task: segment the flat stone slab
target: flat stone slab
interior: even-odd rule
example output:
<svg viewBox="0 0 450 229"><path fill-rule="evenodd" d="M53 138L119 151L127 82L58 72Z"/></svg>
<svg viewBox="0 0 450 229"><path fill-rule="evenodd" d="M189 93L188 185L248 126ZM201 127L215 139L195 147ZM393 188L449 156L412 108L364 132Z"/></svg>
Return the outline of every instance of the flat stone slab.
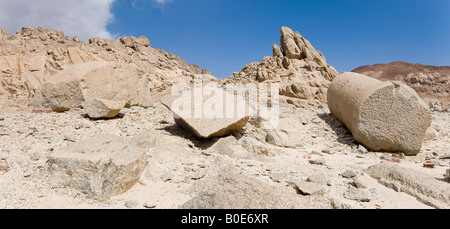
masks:
<svg viewBox="0 0 450 229"><path fill-rule="evenodd" d="M237 114L230 118L224 112L221 117L213 116L208 117L204 115L205 113L200 109L201 114L199 118L195 115L194 108L194 103L193 99L185 97L186 101L185 106L187 103L191 103L191 112L181 112L177 111L176 102L179 99L183 99L183 98L171 95L167 95L161 99L161 103L173 112L176 124L180 126L189 131L199 138L208 138L221 137L226 135L234 131L242 129L247 123L249 119L249 115L241 115ZM205 99L202 101L204 106L207 100Z"/></svg>

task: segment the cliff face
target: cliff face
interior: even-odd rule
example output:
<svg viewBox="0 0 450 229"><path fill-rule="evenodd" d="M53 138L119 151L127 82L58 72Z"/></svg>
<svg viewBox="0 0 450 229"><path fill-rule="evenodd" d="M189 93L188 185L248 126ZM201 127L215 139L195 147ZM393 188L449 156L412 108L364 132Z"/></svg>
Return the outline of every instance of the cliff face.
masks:
<svg viewBox="0 0 450 229"><path fill-rule="evenodd" d="M13 35L9 35L5 29L0 29L0 94L32 97L36 89L41 85L46 82L48 77L54 75L69 66L91 61L98 62L103 61L129 63L135 64L140 69L147 74L150 84L149 89L153 92L160 92L176 82L189 80L193 78L195 74L210 73L206 70L202 70L198 65L189 65L179 57L159 49L152 48L149 39L143 36L137 38L129 36L114 40L92 38L87 42L80 41L77 37L70 39L61 31L38 28L24 28Z"/></svg>

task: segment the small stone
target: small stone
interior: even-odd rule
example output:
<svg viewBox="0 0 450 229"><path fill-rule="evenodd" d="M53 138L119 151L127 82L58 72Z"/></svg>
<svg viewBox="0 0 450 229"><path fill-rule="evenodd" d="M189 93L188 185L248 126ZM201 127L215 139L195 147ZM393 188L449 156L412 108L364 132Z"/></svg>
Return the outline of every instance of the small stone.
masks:
<svg viewBox="0 0 450 229"><path fill-rule="evenodd" d="M323 148L322 153L330 154L334 154L334 152L330 149L324 149Z"/></svg>
<svg viewBox="0 0 450 229"><path fill-rule="evenodd" d="M135 200L131 200L126 202L125 202L124 206L127 208L134 209L132 208L137 208L137 207L139 204L139 202Z"/></svg>
<svg viewBox="0 0 450 229"><path fill-rule="evenodd" d="M35 107L32 109L32 113L52 113L53 111L53 109L49 107Z"/></svg>
<svg viewBox="0 0 450 229"><path fill-rule="evenodd" d="M333 185L331 183L331 181L327 175L321 172L320 172L313 174L308 177L306 181L308 182L320 184L329 186Z"/></svg>
<svg viewBox="0 0 450 229"><path fill-rule="evenodd" d="M70 135L65 135L64 138L65 141L74 142L75 142L74 137Z"/></svg>
<svg viewBox="0 0 450 229"><path fill-rule="evenodd" d="M311 159L313 160L309 160L310 165L311 164L320 165L325 165L325 163L326 163L324 159Z"/></svg>
<svg viewBox="0 0 450 229"><path fill-rule="evenodd" d="M278 182L278 183L287 181L288 178L288 174L285 172L275 172L271 174L270 177L274 182Z"/></svg>
<svg viewBox="0 0 450 229"><path fill-rule="evenodd" d="M450 169L447 169L446 171L446 175L444 176L447 181L450 182Z"/></svg>
<svg viewBox="0 0 450 229"><path fill-rule="evenodd" d="M358 175L353 171L351 170L348 170L346 171L341 174L343 176L341 177L348 178L352 178Z"/></svg>
<svg viewBox="0 0 450 229"><path fill-rule="evenodd" d="M9 171L10 169L10 168L6 160L5 159L1 159L3 160L0 160L0 174L3 174Z"/></svg>
<svg viewBox="0 0 450 229"><path fill-rule="evenodd" d="M361 145L358 145L357 151L356 152L361 154L365 154L369 152L368 151L364 146Z"/></svg>
<svg viewBox="0 0 450 229"><path fill-rule="evenodd" d="M314 155L323 156L323 154L315 150L312 150L311 153L311 155Z"/></svg>
<svg viewBox="0 0 450 229"><path fill-rule="evenodd" d="M423 167L428 168L435 168L435 163L433 162L428 161L424 163L423 166Z"/></svg>
<svg viewBox="0 0 450 229"><path fill-rule="evenodd" d="M331 200L331 204L334 209L355 209L355 207L350 204L346 203L341 200L339 200L334 198Z"/></svg>
<svg viewBox="0 0 450 229"><path fill-rule="evenodd" d="M309 182L304 181L296 179L296 180L291 181L295 188L303 195L321 195L325 193L326 191L326 186L320 184Z"/></svg>
<svg viewBox="0 0 450 229"><path fill-rule="evenodd" d="M348 188L344 193L344 197L347 199L354 200L362 202L370 202L372 199L372 195L370 191L364 189Z"/></svg>
<svg viewBox="0 0 450 229"><path fill-rule="evenodd" d="M198 180L203 178L203 176L204 178L206 174L206 170L202 169L197 170L192 176L193 181L194 180Z"/></svg>
<svg viewBox="0 0 450 229"><path fill-rule="evenodd" d="M157 203L152 201L148 201L144 203L143 206L144 207L149 209L153 209L157 207Z"/></svg>
<svg viewBox="0 0 450 229"><path fill-rule="evenodd" d="M360 179L360 178L356 176L357 177L353 177L353 183L355 187L359 189L363 189L367 188Z"/></svg>
<svg viewBox="0 0 450 229"><path fill-rule="evenodd" d="M401 163L401 159L397 158L393 158L389 161L396 163Z"/></svg>
<svg viewBox="0 0 450 229"><path fill-rule="evenodd" d="M380 155L380 159L390 161L392 158L392 154L388 153L383 153L381 157Z"/></svg>

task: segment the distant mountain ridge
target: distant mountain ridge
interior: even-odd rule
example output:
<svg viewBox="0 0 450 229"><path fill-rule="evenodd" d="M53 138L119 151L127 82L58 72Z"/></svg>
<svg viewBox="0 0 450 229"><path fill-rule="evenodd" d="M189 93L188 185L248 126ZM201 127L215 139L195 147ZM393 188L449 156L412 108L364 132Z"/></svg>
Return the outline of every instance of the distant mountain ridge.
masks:
<svg viewBox="0 0 450 229"><path fill-rule="evenodd" d="M438 73L441 75L450 75L450 66L439 66L427 65L416 63L410 63L402 61L396 61L398 62L393 62L385 64L381 64L369 65L361 66L351 71L354 72L361 73L365 72L369 72L373 71L375 73L371 73L371 76L375 77L374 76L386 79L395 79L395 76L400 75L406 75L410 73L417 72L425 72Z"/></svg>
<svg viewBox="0 0 450 229"><path fill-rule="evenodd" d="M372 77L381 80L390 80L403 81L417 91L420 96L428 101L434 103L438 100L444 103L444 107L450 105L450 66L436 66L413 63L409 63L401 61L400 61L390 63L361 66L351 71Z"/></svg>

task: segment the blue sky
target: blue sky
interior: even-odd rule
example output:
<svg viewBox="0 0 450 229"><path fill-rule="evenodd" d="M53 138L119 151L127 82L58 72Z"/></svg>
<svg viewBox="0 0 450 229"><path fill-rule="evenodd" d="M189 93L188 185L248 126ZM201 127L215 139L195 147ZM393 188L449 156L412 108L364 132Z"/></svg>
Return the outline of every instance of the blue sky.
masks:
<svg viewBox="0 0 450 229"><path fill-rule="evenodd" d="M217 77L227 77L247 64L272 55L272 43L279 44L281 26L288 26L298 31L326 56L327 61L339 71L350 71L361 65L402 61L442 66L450 66L450 0L214 0L57 0L14 0L0 2L0 23L0 27L6 27L10 33L22 26L39 26L61 29L68 35L77 35L83 38L97 36L108 38L117 38L124 35L148 36L154 48L160 48L184 58L189 64L197 64L209 70ZM71 11L56 15L48 11L47 7L54 8L55 12ZM37 10L37 3L43 10ZM19 17L23 13L28 17Z"/></svg>

